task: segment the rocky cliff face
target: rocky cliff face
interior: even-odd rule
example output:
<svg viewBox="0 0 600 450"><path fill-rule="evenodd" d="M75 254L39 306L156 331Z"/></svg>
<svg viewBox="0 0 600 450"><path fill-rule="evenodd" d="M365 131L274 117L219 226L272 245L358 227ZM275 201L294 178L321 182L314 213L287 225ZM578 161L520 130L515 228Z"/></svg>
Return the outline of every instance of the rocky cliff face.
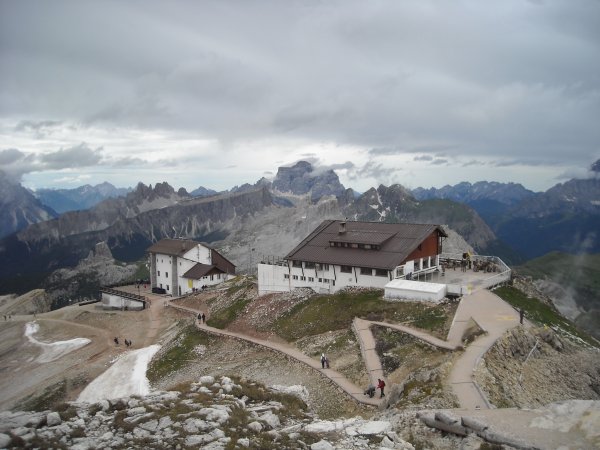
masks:
<svg viewBox="0 0 600 450"><path fill-rule="evenodd" d="M303 195L310 194L311 201L317 201L324 196L328 195L332 195L336 197L343 197L346 190L333 170L320 171L316 171L311 164L305 161L300 161L291 167L280 167L274 180L272 186L275 190L286 193L291 193L297 195Z"/></svg>
<svg viewBox="0 0 600 450"><path fill-rule="evenodd" d="M393 185L389 187L381 185L377 189L371 188L345 209L347 217L357 220L414 222L423 223L446 224L458 233L472 246L480 252L496 239L493 232L474 210L466 205L447 200L441 200L417 201L407 189L400 185Z"/></svg>
<svg viewBox="0 0 600 450"><path fill-rule="evenodd" d="M28 191L19 184L12 181L0 170L0 212L0 238L4 237L24 229L30 225L55 218L58 214L50 208L45 206Z"/></svg>
<svg viewBox="0 0 600 450"><path fill-rule="evenodd" d="M75 266L81 259L85 258L98 242L106 242L115 258L121 261L134 261L140 259L151 244L165 237L184 237L209 242L225 239L231 222L242 221L272 204L272 197L267 189L262 190L181 201L178 204L144 211L138 204L130 211L135 213L129 218L122 209L112 221L106 219L91 223L92 227L85 227L85 219L98 215L98 210L85 217L80 213L68 213L54 221L40 224L0 242L0 273L8 278L21 274L47 272L63 267ZM164 192L172 192L172 188L157 194L153 189L154 197L143 196L146 204L171 201L172 197L164 197ZM71 216L74 221L68 222L63 216ZM76 232L79 226L84 231ZM107 207L106 201L101 207Z"/></svg>

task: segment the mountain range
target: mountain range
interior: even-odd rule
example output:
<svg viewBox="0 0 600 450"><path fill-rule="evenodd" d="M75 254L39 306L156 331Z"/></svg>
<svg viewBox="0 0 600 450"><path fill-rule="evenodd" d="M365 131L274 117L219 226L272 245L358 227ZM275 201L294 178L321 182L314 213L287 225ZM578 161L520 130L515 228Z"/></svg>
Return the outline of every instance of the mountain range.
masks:
<svg viewBox="0 0 600 450"><path fill-rule="evenodd" d="M125 195L132 190L129 188L118 188L107 182L92 186L88 184L72 189L42 189L36 190L33 194L41 203L51 208L59 214L72 211L89 209L104 200L111 198L120 197Z"/></svg>
<svg viewBox="0 0 600 450"><path fill-rule="evenodd" d="M183 188L176 190L165 182L150 187L141 183L125 196L105 199L91 208L58 215L21 186L2 181L4 207L15 224L20 217L23 229L0 240L0 281L6 282L13 277L27 276L38 281L54 270L75 265L99 242L106 241L117 260L132 261L142 258L147 247L158 239L177 236L205 241L227 249L235 264L247 264L247 245L264 255L284 255L292 243L302 238L324 218L347 218L351 220L406 221L446 224L460 235L480 254L497 254L513 264L554 251L597 253L600 246L597 234L600 229L600 179L573 180L555 186L544 193L535 193L518 184L489 182L463 183L438 189L416 189L411 191L398 184L372 188L361 194L345 188L333 170L317 170L310 163L302 161L291 167L280 167L273 181L263 179L219 193L202 187L190 194ZM106 183L91 189L113 195L118 192ZM85 185L79 191L89 192Z"/></svg>

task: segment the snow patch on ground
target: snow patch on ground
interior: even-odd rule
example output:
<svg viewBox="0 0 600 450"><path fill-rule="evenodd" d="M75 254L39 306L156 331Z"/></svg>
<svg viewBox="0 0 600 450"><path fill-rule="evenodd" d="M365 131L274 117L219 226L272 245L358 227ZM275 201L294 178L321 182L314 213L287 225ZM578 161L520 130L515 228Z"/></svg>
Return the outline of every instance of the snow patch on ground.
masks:
<svg viewBox="0 0 600 450"><path fill-rule="evenodd" d="M69 353L86 345L92 341L86 338L76 338L65 341L59 341L51 343L47 343L39 341L32 336L39 331L39 324L36 322L28 322L25 326L25 335L30 342L42 349L42 353L36 360L37 362L44 363L53 361Z"/></svg>
<svg viewBox="0 0 600 450"><path fill-rule="evenodd" d="M90 383L80 394L77 401L81 402L94 403L106 399L112 399L136 395L144 396L149 394L150 390L149 382L146 376L147 367L154 354L160 349L160 345L154 345L126 353L106 371Z"/></svg>

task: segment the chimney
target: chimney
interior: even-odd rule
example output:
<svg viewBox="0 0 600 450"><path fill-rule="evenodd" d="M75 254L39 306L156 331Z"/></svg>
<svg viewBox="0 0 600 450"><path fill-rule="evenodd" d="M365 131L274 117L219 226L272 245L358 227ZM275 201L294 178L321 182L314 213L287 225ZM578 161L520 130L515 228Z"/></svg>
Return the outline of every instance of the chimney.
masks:
<svg viewBox="0 0 600 450"><path fill-rule="evenodd" d="M338 234L345 234L346 232L346 223L345 221L341 221L339 224L339 229Z"/></svg>

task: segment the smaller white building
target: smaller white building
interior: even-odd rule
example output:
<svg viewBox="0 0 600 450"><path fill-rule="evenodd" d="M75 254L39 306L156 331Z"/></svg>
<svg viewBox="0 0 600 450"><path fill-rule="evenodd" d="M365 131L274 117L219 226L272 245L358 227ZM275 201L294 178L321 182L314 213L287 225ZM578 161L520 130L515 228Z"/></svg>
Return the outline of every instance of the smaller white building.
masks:
<svg viewBox="0 0 600 450"><path fill-rule="evenodd" d="M384 296L386 299L405 300L410 301L414 300L421 301L428 301L437 303L444 299L447 292L447 288L445 284L434 283L415 281L403 279L395 279L386 284L384 290Z"/></svg>
<svg viewBox="0 0 600 450"><path fill-rule="evenodd" d="M179 296L210 286L215 285L235 276L235 265L214 249L205 244L190 240L182 239L164 239L152 245L148 250L150 265L151 287L156 292Z"/></svg>

